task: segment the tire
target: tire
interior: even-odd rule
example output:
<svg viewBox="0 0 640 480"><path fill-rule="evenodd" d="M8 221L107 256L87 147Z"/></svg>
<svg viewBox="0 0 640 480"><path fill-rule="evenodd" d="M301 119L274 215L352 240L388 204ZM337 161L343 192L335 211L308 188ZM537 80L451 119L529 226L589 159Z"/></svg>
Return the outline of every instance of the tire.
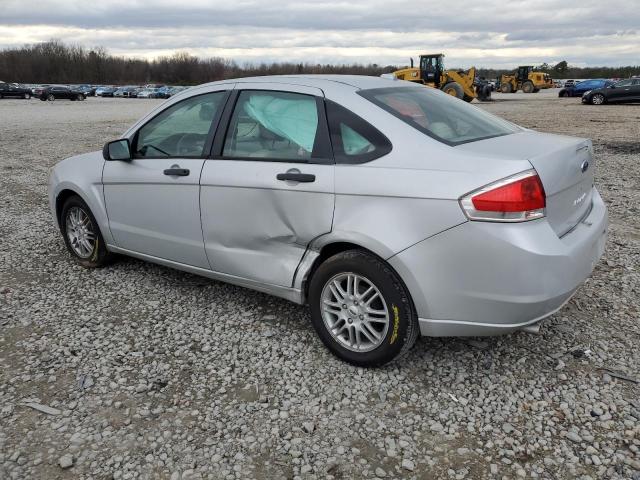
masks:
<svg viewBox="0 0 640 480"><path fill-rule="evenodd" d="M60 215L60 227L66 247L76 262L86 268L96 268L101 267L109 263L113 258L113 254L108 251L97 222L91 211L84 201L78 196L75 195L68 198L63 205ZM74 232L78 232L78 229L73 226L74 221L77 222L93 233L93 242L86 243L77 240L77 236ZM76 216L78 211L82 212L79 217ZM83 237L81 231L81 238L89 238ZM91 248L87 247L91 244Z"/></svg>
<svg viewBox="0 0 640 480"><path fill-rule="evenodd" d="M459 99L464 99L464 91L461 85L456 82L451 81L444 85L441 90L450 95L455 97Z"/></svg>
<svg viewBox="0 0 640 480"><path fill-rule="evenodd" d="M522 86L522 89L523 93L533 93L534 89L534 86L532 82L530 81L525 81Z"/></svg>
<svg viewBox="0 0 640 480"><path fill-rule="evenodd" d="M324 261L313 274L309 288L309 300L312 324L325 346L337 357L351 364L362 367L379 367L406 353L414 344L419 333L419 327L415 309L405 286L397 274L382 259L362 250L349 250L335 255ZM359 276L356 290L363 297L345 295L344 300L336 301L342 298L335 282L342 286L342 291L353 292L355 282L351 281L349 289L349 279ZM363 311L364 301L380 313L371 314ZM373 318L372 323L361 322L359 318ZM364 294L372 285L374 287L373 294ZM331 326L340 330L335 334L330 331ZM360 341L360 348L355 345L357 337ZM386 319L381 319L380 315L386 315ZM368 334L355 333L364 331ZM377 336L371 335L374 330Z"/></svg>
<svg viewBox="0 0 640 480"><path fill-rule="evenodd" d="M46 100L49 101L53 101L55 100L55 96L53 94L49 94L46 96Z"/></svg>
<svg viewBox="0 0 640 480"><path fill-rule="evenodd" d="M591 98L591 103L594 105L600 105L604 104L606 99L605 99L604 95L603 95L599 93L595 93L597 94L593 94Z"/></svg>
<svg viewBox="0 0 640 480"><path fill-rule="evenodd" d="M490 85L482 85L477 88L477 97L479 101L490 101L491 97L492 89Z"/></svg>
<svg viewBox="0 0 640 480"><path fill-rule="evenodd" d="M464 93L463 99L464 101L469 103L473 101L474 97L469 96L465 94Z"/></svg>
<svg viewBox="0 0 640 480"><path fill-rule="evenodd" d="M85 96L81 94L76 97L76 99L79 101L83 101L85 100Z"/></svg>
<svg viewBox="0 0 640 480"><path fill-rule="evenodd" d="M511 83L503 83L502 85L501 83L500 89L501 93L511 93L512 91L512 87Z"/></svg>
<svg viewBox="0 0 640 480"><path fill-rule="evenodd" d="M26 92L23 96L23 97L25 100L29 100L31 98L31 94L27 93Z"/></svg>
<svg viewBox="0 0 640 480"><path fill-rule="evenodd" d="M540 88L534 88L533 91L533 93L538 93L540 90Z"/></svg>

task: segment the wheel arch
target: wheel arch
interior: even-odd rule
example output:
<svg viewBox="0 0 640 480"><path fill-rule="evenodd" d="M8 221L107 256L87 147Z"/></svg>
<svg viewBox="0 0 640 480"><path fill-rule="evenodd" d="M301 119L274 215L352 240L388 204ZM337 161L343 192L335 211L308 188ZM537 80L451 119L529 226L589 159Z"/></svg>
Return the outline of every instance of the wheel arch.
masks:
<svg viewBox="0 0 640 480"><path fill-rule="evenodd" d="M378 258L383 262L397 275L404 287L415 313L415 305L410 291L401 275L387 260L392 255L384 255L389 252L382 252L377 248L371 249L372 245L365 246L368 242L361 242L350 240L340 240L336 239L325 243L315 251L316 255L309 267L302 272L297 272L301 282L301 296L302 304L308 304L308 299L309 287L311 279L318 268L324 261L333 256L342 252L350 250L360 250L368 253Z"/></svg>

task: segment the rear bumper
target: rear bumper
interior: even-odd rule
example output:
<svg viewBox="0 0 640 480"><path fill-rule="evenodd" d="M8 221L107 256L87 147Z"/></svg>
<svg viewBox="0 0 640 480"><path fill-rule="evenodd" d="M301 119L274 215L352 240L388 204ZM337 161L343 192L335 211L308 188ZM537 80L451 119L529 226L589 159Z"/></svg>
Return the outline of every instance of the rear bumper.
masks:
<svg viewBox="0 0 640 480"><path fill-rule="evenodd" d="M538 322L561 308L590 274L604 250L608 220L606 208L598 192L594 190L592 211L572 230L560 239L544 219L518 224L503 224L484 222L467 222L415 245L388 260L404 280L413 298L420 321L421 334L431 336L478 336L508 333Z"/></svg>

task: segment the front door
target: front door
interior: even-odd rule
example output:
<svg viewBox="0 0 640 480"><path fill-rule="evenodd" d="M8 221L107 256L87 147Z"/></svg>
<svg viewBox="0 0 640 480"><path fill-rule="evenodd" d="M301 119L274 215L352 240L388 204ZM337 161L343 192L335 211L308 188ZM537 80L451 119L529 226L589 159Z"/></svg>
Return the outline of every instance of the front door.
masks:
<svg viewBox="0 0 640 480"><path fill-rule="evenodd" d="M236 88L225 115L229 119L226 134L215 137L214 158L205 162L201 179L201 196L202 224L207 255L213 271L272 285L290 287L302 256L313 239L331 230L334 206L334 168L328 135L321 90L307 87L261 83L240 83Z"/></svg>
<svg viewBox="0 0 640 480"><path fill-rule="evenodd" d="M200 221L199 194L199 179L205 159L209 152L215 127L228 95L226 90L194 96L171 105L140 128L131 139L133 159L129 161L106 161L103 173L104 194L110 229L117 246L126 250L201 268L209 268L204 246Z"/></svg>

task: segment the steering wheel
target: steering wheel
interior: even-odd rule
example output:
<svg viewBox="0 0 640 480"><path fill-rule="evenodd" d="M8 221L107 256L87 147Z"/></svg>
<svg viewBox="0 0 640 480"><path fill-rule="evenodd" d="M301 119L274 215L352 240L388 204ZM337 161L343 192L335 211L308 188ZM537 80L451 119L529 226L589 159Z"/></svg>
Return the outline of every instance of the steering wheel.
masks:
<svg viewBox="0 0 640 480"><path fill-rule="evenodd" d="M200 153L204 145L204 140L200 134L194 133L186 133L181 136L176 145L176 151L178 156L187 155L192 155ZM191 143L187 141L188 139L192 139Z"/></svg>

